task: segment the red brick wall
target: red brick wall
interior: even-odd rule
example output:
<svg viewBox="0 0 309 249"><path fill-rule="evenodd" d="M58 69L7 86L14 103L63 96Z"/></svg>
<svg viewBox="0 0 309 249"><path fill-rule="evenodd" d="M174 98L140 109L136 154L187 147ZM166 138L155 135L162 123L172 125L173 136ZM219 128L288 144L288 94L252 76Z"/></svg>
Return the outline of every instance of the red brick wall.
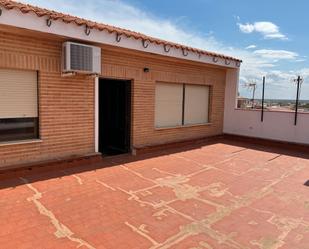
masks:
<svg viewBox="0 0 309 249"><path fill-rule="evenodd" d="M225 69L211 68L199 63L188 62L154 55L139 53L133 51L106 46L102 46L102 77L126 79L131 79L133 83L132 100L132 146L137 147L210 136L222 133L223 125L224 92L225 84ZM86 76L68 77L61 77L60 71L61 59L61 45L64 39L49 35L39 36L34 33L9 31L1 31L0 25L0 68L6 68L38 70L39 74L40 129L41 142L25 144L0 144L0 166L17 163L92 153L94 149L94 79ZM180 83L202 84L211 85L212 89L210 119L212 124L192 127L156 130L154 124L155 84L158 81ZM142 72L144 67L151 68L149 73Z"/></svg>
<svg viewBox="0 0 309 249"><path fill-rule="evenodd" d="M224 97L226 72L222 69L208 67L203 64L183 61L160 56L144 55L132 51L124 50L121 54L118 49L105 48L102 52L103 66L102 64L103 75L106 77L133 79L133 124L132 131L133 146L140 147L158 144L192 139L222 134L223 130ZM159 81L164 82L202 84L211 86L211 96L210 125L203 125L188 127L155 130L155 83ZM144 67L148 67L151 71L147 73L142 72Z"/></svg>
<svg viewBox="0 0 309 249"><path fill-rule="evenodd" d="M94 80L86 77L79 77L69 78L61 77L60 72L61 41L36 38L31 38L14 34L4 33L0 31L0 67L5 68L39 70L39 113L41 142L25 144L11 145L0 144L0 165L14 164L60 157L64 157L89 153L94 152Z"/></svg>

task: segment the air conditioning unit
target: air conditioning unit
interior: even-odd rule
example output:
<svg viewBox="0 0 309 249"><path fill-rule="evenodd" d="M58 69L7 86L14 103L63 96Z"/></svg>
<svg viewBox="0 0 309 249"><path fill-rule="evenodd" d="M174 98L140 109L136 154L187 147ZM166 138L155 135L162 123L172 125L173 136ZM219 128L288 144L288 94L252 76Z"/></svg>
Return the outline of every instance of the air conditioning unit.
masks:
<svg viewBox="0 0 309 249"><path fill-rule="evenodd" d="M101 48L93 46L82 44L71 42L64 42L62 49L62 69L63 73L72 73L93 74L101 74Z"/></svg>

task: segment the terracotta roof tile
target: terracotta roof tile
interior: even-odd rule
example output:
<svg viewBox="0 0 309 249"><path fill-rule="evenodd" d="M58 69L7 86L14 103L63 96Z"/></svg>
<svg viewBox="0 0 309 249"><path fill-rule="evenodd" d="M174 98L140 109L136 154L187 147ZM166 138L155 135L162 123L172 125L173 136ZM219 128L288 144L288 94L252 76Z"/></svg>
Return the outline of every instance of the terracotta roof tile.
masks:
<svg viewBox="0 0 309 249"><path fill-rule="evenodd" d="M31 12L35 13L38 17L47 17L52 20L61 20L66 23L74 23L80 26L84 25L90 28L97 29L101 31L105 30L110 33L116 33L137 39L141 39L146 40L150 42L163 45L167 45L173 47L182 49L202 54L236 61L241 62L239 59L224 55L195 48L167 41L149 36L145 35L141 33L117 27L88 20L74 16L34 6L13 1L7 0L0 0L0 5L8 10L17 9L26 14L27 13Z"/></svg>

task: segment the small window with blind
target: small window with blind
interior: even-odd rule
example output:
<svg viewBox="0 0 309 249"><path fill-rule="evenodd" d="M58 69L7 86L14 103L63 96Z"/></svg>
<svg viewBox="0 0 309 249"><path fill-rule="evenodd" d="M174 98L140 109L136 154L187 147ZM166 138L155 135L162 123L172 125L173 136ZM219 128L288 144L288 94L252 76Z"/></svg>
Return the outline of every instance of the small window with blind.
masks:
<svg viewBox="0 0 309 249"><path fill-rule="evenodd" d="M182 126L196 125L201 124L207 124L209 121L209 103L210 87L203 85L184 84L162 83L156 83L155 104L155 128L164 128Z"/></svg>
<svg viewBox="0 0 309 249"><path fill-rule="evenodd" d="M14 141L19 140L35 139L39 137L38 130L38 85L37 72L35 71L14 70L8 69L0 69L0 142Z"/></svg>

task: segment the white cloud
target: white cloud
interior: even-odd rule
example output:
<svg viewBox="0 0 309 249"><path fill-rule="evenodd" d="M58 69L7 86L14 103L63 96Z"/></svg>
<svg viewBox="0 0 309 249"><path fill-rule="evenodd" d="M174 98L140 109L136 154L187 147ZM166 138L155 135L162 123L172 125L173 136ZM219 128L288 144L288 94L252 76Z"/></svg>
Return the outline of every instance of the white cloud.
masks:
<svg viewBox="0 0 309 249"><path fill-rule="evenodd" d="M307 60L303 58L304 59L300 59L294 60L297 62L303 62Z"/></svg>
<svg viewBox="0 0 309 249"><path fill-rule="evenodd" d="M275 33L273 34L266 34L264 37L267 39L276 39L287 40L288 38L284 35L280 33Z"/></svg>
<svg viewBox="0 0 309 249"><path fill-rule="evenodd" d="M304 82L302 86L301 99L308 99L309 83L308 85L309 79L309 69L307 68L300 70L285 71L277 70L272 70L266 71L264 75L266 78L265 99L295 99L296 95L296 86L293 80L297 78L298 74L304 77ZM244 83L251 82L256 82L257 84L256 95L257 99L262 97L262 76L260 75L253 76L249 78L242 79L240 84L239 91L242 96L246 96L250 97L251 92L248 88L244 87Z"/></svg>
<svg viewBox="0 0 309 249"><path fill-rule="evenodd" d="M252 33L255 29L254 25L250 24L249 23L245 24L238 23L239 28L241 32L246 33Z"/></svg>
<svg viewBox="0 0 309 249"><path fill-rule="evenodd" d="M255 50L253 53L263 58L271 59L275 59L279 60L288 59L293 60L297 58L298 56L298 54L294 52L290 51L282 50L275 50L265 49L261 49L259 50Z"/></svg>
<svg viewBox="0 0 309 249"><path fill-rule="evenodd" d="M254 49L258 46L254 45L250 45L245 48L246 49Z"/></svg>
<svg viewBox="0 0 309 249"><path fill-rule="evenodd" d="M263 21L265 22L259 22L242 24L240 23L237 24L241 32L249 34L250 33L256 32L262 34L265 39L279 39L284 40L288 39L285 35L280 32L279 27L275 24L271 22L267 22Z"/></svg>

